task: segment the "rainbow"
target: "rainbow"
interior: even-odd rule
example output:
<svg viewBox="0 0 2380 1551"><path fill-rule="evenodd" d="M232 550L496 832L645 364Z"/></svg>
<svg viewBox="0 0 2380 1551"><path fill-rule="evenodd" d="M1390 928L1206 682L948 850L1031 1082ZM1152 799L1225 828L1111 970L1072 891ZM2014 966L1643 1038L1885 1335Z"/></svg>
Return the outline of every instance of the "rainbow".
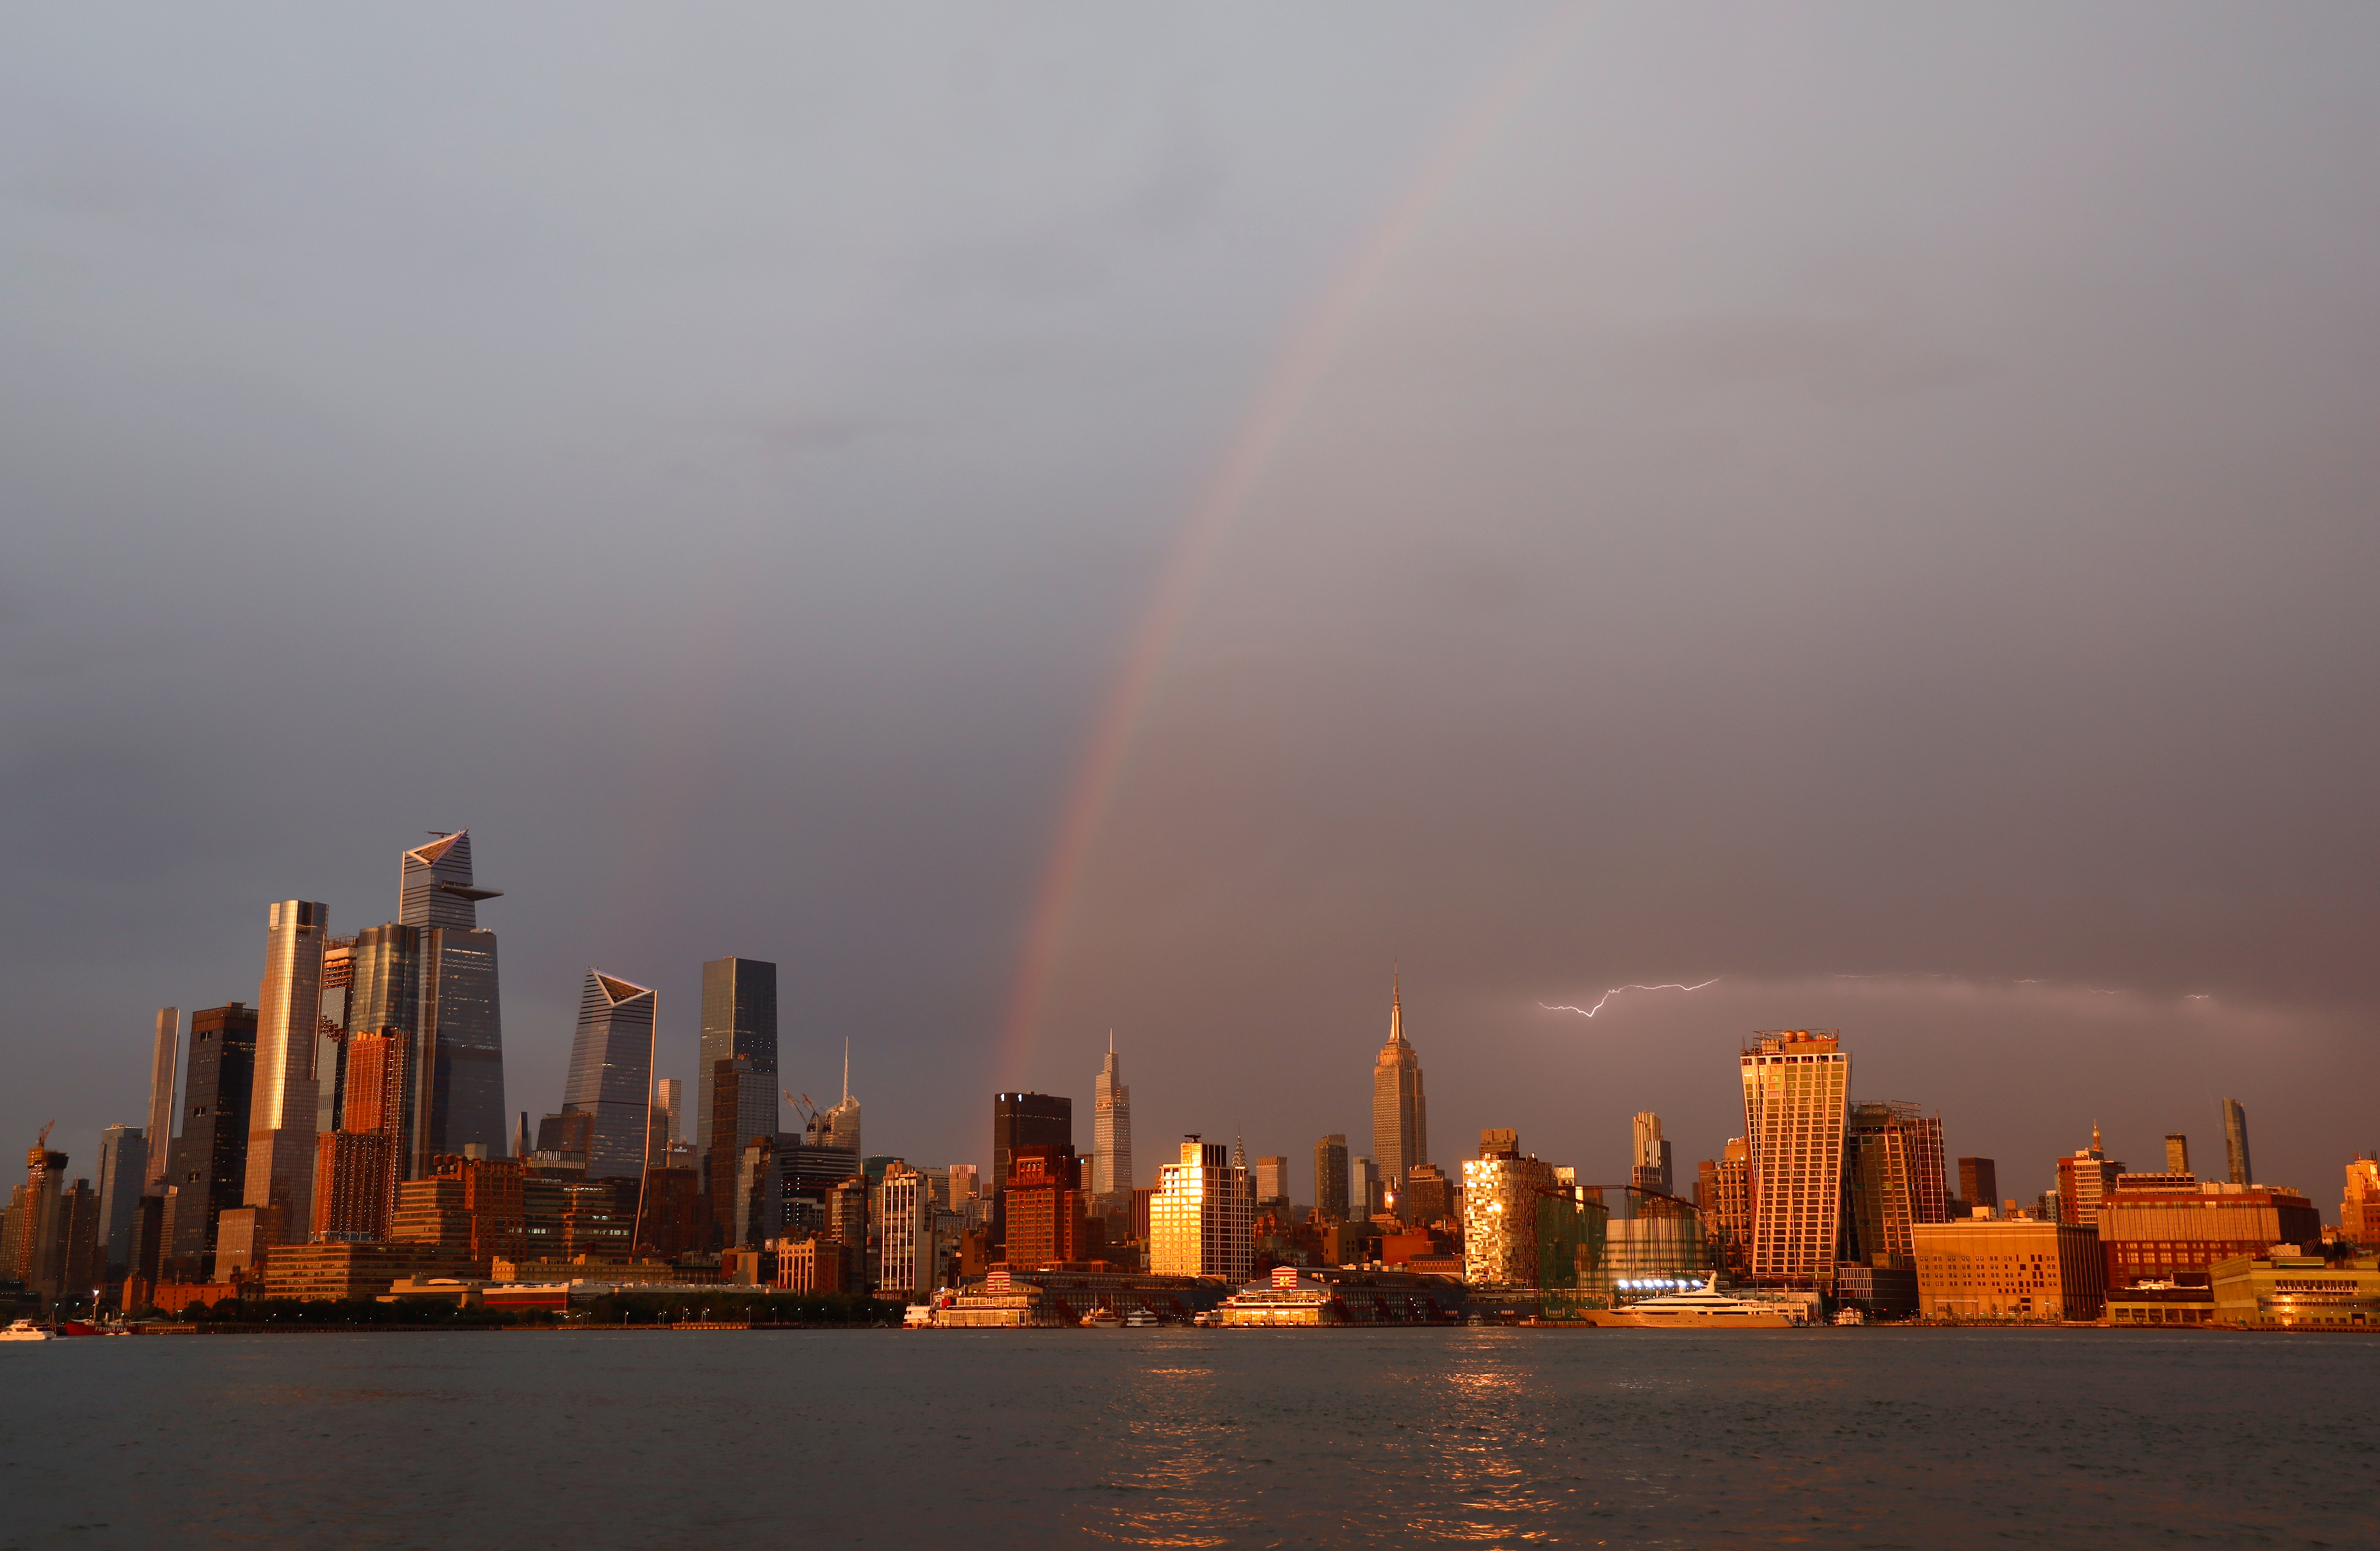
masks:
<svg viewBox="0 0 2380 1551"><path fill-rule="evenodd" d="M1452 127L1292 334L1180 527L1078 763L1038 890L1002 1026L999 1077L1020 1082L1038 1034L1085 867L1156 694L1166 660L1232 524L1312 400L1328 368L1372 296L1445 197L1534 92L1582 30L1591 6L1582 3L1562 8L1529 35Z"/></svg>

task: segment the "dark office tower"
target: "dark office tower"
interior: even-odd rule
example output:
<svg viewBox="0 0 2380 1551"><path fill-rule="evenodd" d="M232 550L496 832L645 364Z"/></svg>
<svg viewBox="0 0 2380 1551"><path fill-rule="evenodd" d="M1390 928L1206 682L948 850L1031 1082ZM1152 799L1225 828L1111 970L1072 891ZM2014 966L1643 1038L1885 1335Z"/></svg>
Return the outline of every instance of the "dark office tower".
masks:
<svg viewBox="0 0 2380 1551"><path fill-rule="evenodd" d="M63 1236L58 1246L60 1278L55 1296L71 1303L89 1299L95 1301L101 1293L106 1272L101 1261L101 1210L99 1197L88 1180L79 1179L60 1196L58 1218Z"/></svg>
<svg viewBox="0 0 2380 1551"><path fill-rule="evenodd" d="M640 1179L647 1161L645 1152L650 1125L656 999L654 991L590 968L586 975L562 1113L591 1116L587 1165L587 1179Z"/></svg>
<svg viewBox="0 0 2380 1551"><path fill-rule="evenodd" d="M1020 1146L1073 1146L1072 1098L1026 1091L996 1094L993 1118L992 1161L994 1186L1004 1191L1014 1150Z"/></svg>
<svg viewBox="0 0 2380 1551"><path fill-rule="evenodd" d="M141 1129L119 1124L106 1127L102 1133L98 1190L103 1265L109 1278L121 1278L130 1255L132 1232L137 1214L137 1205L148 1172L146 1143Z"/></svg>
<svg viewBox="0 0 2380 1551"><path fill-rule="evenodd" d="M166 1266L160 1279L185 1281L203 1280L216 1241L217 1221L223 1209L239 1205L245 1188L250 1111L259 1018L256 1011L236 1002L192 1013L182 1087L183 1106L180 1133L174 1143L165 1185L176 1192Z"/></svg>
<svg viewBox="0 0 2380 1551"><path fill-rule="evenodd" d="M729 1155L736 1157L752 1138L764 1135L773 1143L779 1129L777 1016L777 966L772 963L730 956L703 963L697 1102L697 1154L707 1158L712 1150L717 1113L711 1081L719 1061L739 1057L748 1064L724 1145Z"/></svg>
<svg viewBox="0 0 2380 1551"><path fill-rule="evenodd" d="M174 1118L174 1097L178 1051L178 1007L164 1007L157 1011L145 1140L148 1144L141 1194L157 1194L163 1188Z"/></svg>
<svg viewBox="0 0 2380 1551"><path fill-rule="evenodd" d="M747 1109L747 1090L759 1079L751 1057L732 1055L710 1061L701 1075L701 1086L711 1107L711 1114L700 1118L700 1133L712 1140L700 1155L714 1247L724 1249L743 1246L744 1239L736 1201L738 1171L743 1162L742 1146L735 1140L740 1117Z"/></svg>
<svg viewBox="0 0 2380 1551"><path fill-rule="evenodd" d="M2244 1108L2236 1099L2225 1098L2222 1109L2228 1159L2229 1183L2244 1185L2253 1182Z"/></svg>
<svg viewBox="0 0 2380 1551"><path fill-rule="evenodd" d="M1998 1207L2001 1205L1998 1193L1995 1159L1969 1157L1957 1159L1961 1197L1972 1206Z"/></svg>
<svg viewBox="0 0 2380 1551"><path fill-rule="evenodd" d="M414 1068L416 1093L408 1136L407 1177L426 1177L432 1157L482 1146L488 1158L502 1157L506 1149L497 943L495 933L478 928L476 906L502 892L474 886L468 830L444 834L402 854L398 924L420 932L419 1008Z"/></svg>
<svg viewBox="0 0 2380 1551"><path fill-rule="evenodd" d="M1316 1214L1324 1220L1347 1221L1349 1207L1349 1150L1344 1133L1332 1133L1320 1139L1316 1147L1317 1191L1316 1197Z"/></svg>
<svg viewBox="0 0 2380 1551"><path fill-rule="evenodd" d="M316 1128L318 1136L336 1130L340 1126L345 1086L346 1011L352 987L354 936L326 938L318 988L313 1073L317 1084Z"/></svg>

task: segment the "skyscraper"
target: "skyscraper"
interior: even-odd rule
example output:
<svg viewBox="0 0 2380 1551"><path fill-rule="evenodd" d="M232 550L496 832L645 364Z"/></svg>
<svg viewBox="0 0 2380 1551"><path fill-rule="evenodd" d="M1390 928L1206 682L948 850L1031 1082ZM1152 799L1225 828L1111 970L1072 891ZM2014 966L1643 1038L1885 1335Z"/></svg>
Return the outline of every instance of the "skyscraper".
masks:
<svg viewBox="0 0 2380 1551"><path fill-rule="evenodd" d="M216 1243L220 1213L239 1205L245 1186L259 1016L256 1011L234 1002L192 1013L182 1084L182 1120L164 1188L171 1193L169 1218L163 1226L166 1262L164 1280L202 1281Z"/></svg>
<svg viewBox="0 0 2380 1551"><path fill-rule="evenodd" d="M138 1204L148 1174L146 1141L140 1128L118 1124L106 1127L102 1133L98 1189L102 1263L108 1276L120 1278L128 1260Z"/></svg>
<svg viewBox="0 0 2380 1551"><path fill-rule="evenodd" d="M1250 1214L1251 1184L1245 1169L1232 1167L1223 1144L1203 1144L1195 1134L1183 1141L1178 1162L1160 1166L1159 1189L1150 1205L1150 1270L1157 1275L1211 1276L1240 1283L1249 1277L1254 1252Z"/></svg>
<svg viewBox="0 0 2380 1551"><path fill-rule="evenodd" d="M371 1242L388 1237L397 1194L404 1133L403 1119L412 1087L409 1065L415 1042L402 1030L354 1031L346 1037L346 1086L339 1129L319 1137L312 1236L319 1242Z"/></svg>
<svg viewBox="0 0 2380 1551"><path fill-rule="evenodd" d="M856 1158L862 1156L862 1105L851 1092L849 1042L846 1037L844 1060L842 1097L834 1106L812 1116L807 1129L810 1142L817 1146L848 1149Z"/></svg>
<svg viewBox="0 0 2380 1551"><path fill-rule="evenodd" d="M665 1141L674 1144L683 1140L684 1101L682 1079L662 1078L656 1083L657 1101L662 1113Z"/></svg>
<svg viewBox="0 0 2380 1551"><path fill-rule="evenodd" d="M745 1058L732 1135L724 1139L725 1151L734 1156L754 1136L775 1137L779 1128L779 1076L776 963L730 956L703 963L696 1121L698 1156L709 1157L713 1147L717 1110L711 1084L719 1060Z"/></svg>
<svg viewBox="0 0 2380 1551"><path fill-rule="evenodd" d="M1285 1156L1263 1156L1255 1160L1255 1185L1260 1210L1273 1210L1285 1218L1290 1196L1289 1160Z"/></svg>
<svg viewBox="0 0 2380 1551"><path fill-rule="evenodd" d="M1844 1185L1852 1213L1842 1251L1845 1261L1903 1269L1913 1264L1913 1225L1949 1221L1939 1120L1905 1102L1859 1102L1851 1107L1847 1135Z"/></svg>
<svg viewBox="0 0 2380 1551"><path fill-rule="evenodd" d="M259 1012L243 1205L259 1209L260 1244L304 1241L310 1222L319 1099L315 1066L320 973L329 919L326 904L291 899L269 906L267 955Z"/></svg>
<svg viewBox="0 0 2380 1551"><path fill-rule="evenodd" d="M169 1163L168 1152L173 1131L176 1071L178 1060L178 1007L164 1007L157 1011L147 1121L143 1137L147 1145L142 1194L160 1193Z"/></svg>
<svg viewBox="0 0 2380 1551"><path fill-rule="evenodd" d="M2247 1185L2253 1182L2244 1108L2237 1099L2225 1098L2222 1107L2229 1180L2232 1184Z"/></svg>
<svg viewBox="0 0 2380 1551"><path fill-rule="evenodd" d="M2347 1165L2340 1215L2340 1230L2348 1242L2367 1250L2380 1246L2380 1160L2369 1154L2360 1153Z"/></svg>
<svg viewBox="0 0 2380 1551"><path fill-rule="evenodd" d="M882 1183L876 1290L918 1298L932 1290L939 1280L934 1205L926 1177L920 1172L897 1160L887 1169Z"/></svg>
<svg viewBox="0 0 2380 1551"><path fill-rule="evenodd" d="M1970 1157L1958 1158L1961 1197L1972 1206L1989 1206L1997 1209L2001 1204L1997 1192L1996 1159Z"/></svg>
<svg viewBox="0 0 2380 1551"><path fill-rule="evenodd" d="M432 1157L478 1145L492 1159L506 1152L497 936L477 926L476 904L502 893L474 885L470 833L463 830L436 836L430 843L401 854L398 925L419 932L419 1010L412 1067L415 1093L408 1120L408 1178L427 1177Z"/></svg>
<svg viewBox="0 0 2380 1551"><path fill-rule="evenodd" d="M1740 1278L1749 1274L1752 1220L1748 1140L1733 1137L1726 1142L1721 1159L1714 1160L1712 1199L1705 1210L1706 1228L1718 1246L1720 1268L1731 1277Z"/></svg>
<svg viewBox="0 0 2380 1551"><path fill-rule="evenodd" d="M2126 1171L2124 1163L2108 1160L2103 1150L2099 1126L2094 1122L2091 1146L2057 1159L2059 1221L2095 1229L2099 1220L2099 1208L2102 1199L2115 1190L2118 1176Z"/></svg>
<svg viewBox="0 0 2380 1551"><path fill-rule="evenodd" d="M1316 1214L1325 1221L1345 1221L1349 1215L1349 1150L1344 1133L1331 1133L1321 1138L1315 1146L1317 1181Z"/></svg>
<svg viewBox="0 0 2380 1551"><path fill-rule="evenodd" d="M355 936L325 938L318 991L315 1055L317 1135L339 1129L344 1100L347 1011L353 981Z"/></svg>
<svg viewBox="0 0 2380 1551"><path fill-rule="evenodd" d="M1004 1193L1015 1147L1028 1145L1074 1146L1071 1097L1027 1091L996 1094L992 1127L992 1181L995 1191Z"/></svg>
<svg viewBox="0 0 2380 1551"><path fill-rule="evenodd" d="M1478 1157L1463 1162L1464 1279L1475 1285L1538 1285L1541 1279L1539 1230L1539 1201L1556 1187L1555 1169L1534 1157L1520 1154L1516 1131L1506 1128L1483 1130Z"/></svg>
<svg viewBox="0 0 2380 1551"><path fill-rule="evenodd" d="M1413 1047L1406 1041L1402 1026L1401 987L1392 975L1391 1020L1388 1038L1375 1061L1373 1109L1375 1158L1384 1189L1401 1193L1408 1169L1427 1159L1426 1109L1422 1070Z"/></svg>
<svg viewBox="0 0 2380 1551"><path fill-rule="evenodd" d="M1640 1191L1651 1191L1665 1194L1673 1194L1672 1182L1671 1144L1663 1137L1660 1121L1657 1112L1644 1111L1633 1116L1632 1184Z"/></svg>
<svg viewBox="0 0 2380 1551"><path fill-rule="evenodd" d="M1123 1082L1111 1030L1106 1061L1095 1083L1095 1133L1091 1194L1101 1196L1132 1189L1134 1177L1131 1133L1130 1089Z"/></svg>
<svg viewBox="0 0 2380 1551"><path fill-rule="evenodd" d="M1385 1211L1385 1196L1389 1188L1375 1159L1367 1157L1359 1157L1351 1160L1349 1181L1350 1206L1356 1218L1366 1221Z"/></svg>
<svg viewBox="0 0 2380 1551"><path fill-rule="evenodd" d="M1752 1215L1749 1275L1756 1282L1831 1291L1840 1232L1848 1060L1835 1030L1763 1030L1740 1052Z"/></svg>
<svg viewBox="0 0 2380 1551"><path fill-rule="evenodd" d="M2165 1138L2166 1149L2167 1171L2173 1174L2187 1174L2191 1172L2186 1134L2181 1133L2168 1133Z"/></svg>
<svg viewBox="0 0 2380 1551"><path fill-rule="evenodd" d="M646 1161L657 998L652 990L589 967L584 983L562 1114L591 1117L587 1179L641 1178Z"/></svg>

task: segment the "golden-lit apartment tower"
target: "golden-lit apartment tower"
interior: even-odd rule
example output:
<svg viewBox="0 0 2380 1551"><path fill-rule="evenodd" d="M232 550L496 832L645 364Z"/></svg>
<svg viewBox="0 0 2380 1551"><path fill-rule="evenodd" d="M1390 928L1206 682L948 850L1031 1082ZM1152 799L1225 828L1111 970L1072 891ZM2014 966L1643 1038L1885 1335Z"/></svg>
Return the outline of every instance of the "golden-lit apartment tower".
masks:
<svg viewBox="0 0 2380 1551"><path fill-rule="evenodd" d="M2340 1226L2342 1233L2350 1242L2363 1248L2380 1247L2380 1162L2371 1155L2359 1153L2346 1167L2346 1184L2341 1205Z"/></svg>
<svg viewBox="0 0 2380 1551"><path fill-rule="evenodd" d="M1376 1060L1374 1104L1374 1158L1383 1186L1389 1193L1402 1194L1409 1169L1427 1160L1426 1107L1422 1070L1414 1048L1405 1039L1402 1026L1401 988L1393 976L1390 1035Z"/></svg>
<svg viewBox="0 0 2380 1551"><path fill-rule="evenodd" d="M1849 1063L1836 1030L1761 1031L1740 1053L1752 1213L1749 1278L1756 1282L1831 1291L1840 1233Z"/></svg>
<svg viewBox="0 0 2380 1551"><path fill-rule="evenodd" d="M1182 1143L1179 1162L1160 1166L1159 1190L1150 1204L1150 1271L1159 1275L1221 1277L1236 1283L1250 1277L1253 1254L1251 1182L1245 1169L1231 1164L1227 1146L1203 1143L1194 1134Z"/></svg>

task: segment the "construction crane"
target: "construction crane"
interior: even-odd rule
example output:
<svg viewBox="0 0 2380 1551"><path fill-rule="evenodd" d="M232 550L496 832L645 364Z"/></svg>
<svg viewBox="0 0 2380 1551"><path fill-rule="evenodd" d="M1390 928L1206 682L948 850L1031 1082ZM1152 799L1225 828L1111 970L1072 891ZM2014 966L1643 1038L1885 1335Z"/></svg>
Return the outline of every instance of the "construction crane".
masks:
<svg viewBox="0 0 2380 1551"><path fill-rule="evenodd" d="M813 1102L806 1093L797 1097L789 1090L781 1090L788 1103L792 1105L802 1120L806 1131L816 1119L818 1112Z"/></svg>

